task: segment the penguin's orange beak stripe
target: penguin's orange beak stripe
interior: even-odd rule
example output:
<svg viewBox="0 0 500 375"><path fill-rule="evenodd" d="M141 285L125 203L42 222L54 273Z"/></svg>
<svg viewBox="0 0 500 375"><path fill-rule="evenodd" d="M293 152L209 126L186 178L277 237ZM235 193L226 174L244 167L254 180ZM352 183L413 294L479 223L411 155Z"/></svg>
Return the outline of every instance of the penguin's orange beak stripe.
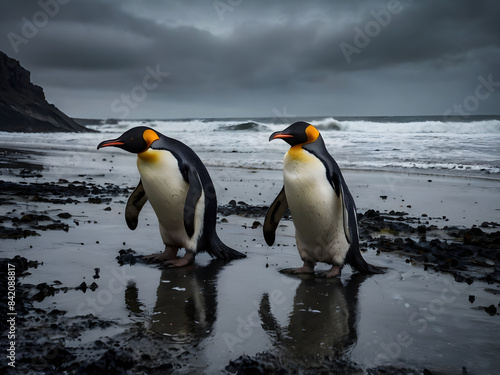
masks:
<svg viewBox="0 0 500 375"><path fill-rule="evenodd" d="M118 141L110 141L108 142L104 142L98 145L98 149L103 147L114 146L119 146L124 145L124 142Z"/></svg>
<svg viewBox="0 0 500 375"><path fill-rule="evenodd" d="M290 138L294 137L294 136L290 134L285 134L280 133L272 135L271 140L276 139Z"/></svg>

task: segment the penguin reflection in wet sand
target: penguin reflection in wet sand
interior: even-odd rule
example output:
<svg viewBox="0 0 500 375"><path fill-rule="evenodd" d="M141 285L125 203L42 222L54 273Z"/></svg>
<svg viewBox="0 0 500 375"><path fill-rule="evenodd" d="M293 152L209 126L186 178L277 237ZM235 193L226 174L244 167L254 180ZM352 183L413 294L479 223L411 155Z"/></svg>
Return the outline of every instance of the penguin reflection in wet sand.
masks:
<svg viewBox="0 0 500 375"><path fill-rule="evenodd" d="M217 203L215 189L206 167L193 150L181 142L163 135L153 129L141 126L130 129L116 139L101 142L96 149L113 146L138 155L137 165L141 178L138 185L129 198L126 207L125 216L128 227L133 230L137 227L139 213L144 205L149 200L159 221L160 233L165 246L163 253L146 257L152 261L162 262L172 267L181 267L193 263L196 253L206 250L211 256L227 260L247 257L245 255L225 245L216 234L216 221ZM186 252L182 258L177 257L178 248L185 248Z"/></svg>
<svg viewBox="0 0 500 375"><path fill-rule="evenodd" d="M355 204L336 162L328 152L319 131L312 125L305 122L296 122L284 130L272 134L268 140L284 139L291 147L284 157L284 186L268 210L263 228L265 240L270 247L274 243L276 229L287 208L289 208L296 231L296 242L299 253L304 263L302 267L282 270L282 272L291 274L312 273L317 262L323 262L332 265L331 269L322 275L330 279L339 275L345 262L358 271L365 273L383 273L382 270L369 264L362 258L359 247L358 227Z"/></svg>

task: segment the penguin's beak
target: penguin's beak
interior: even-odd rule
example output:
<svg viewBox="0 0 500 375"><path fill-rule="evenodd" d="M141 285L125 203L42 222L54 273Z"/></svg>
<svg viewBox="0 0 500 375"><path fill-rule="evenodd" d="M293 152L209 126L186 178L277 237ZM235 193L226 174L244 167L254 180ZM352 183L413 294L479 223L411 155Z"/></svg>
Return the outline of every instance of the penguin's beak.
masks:
<svg viewBox="0 0 500 375"><path fill-rule="evenodd" d="M124 146L122 145L126 144L118 139L113 139L115 140L109 140L101 142L97 147L98 151L101 148L111 146L115 146L119 147L120 146Z"/></svg>
<svg viewBox="0 0 500 375"><path fill-rule="evenodd" d="M280 131L276 132L275 132L269 137L269 141L271 141L275 139L280 139L291 138L295 137L293 135L284 133Z"/></svg>

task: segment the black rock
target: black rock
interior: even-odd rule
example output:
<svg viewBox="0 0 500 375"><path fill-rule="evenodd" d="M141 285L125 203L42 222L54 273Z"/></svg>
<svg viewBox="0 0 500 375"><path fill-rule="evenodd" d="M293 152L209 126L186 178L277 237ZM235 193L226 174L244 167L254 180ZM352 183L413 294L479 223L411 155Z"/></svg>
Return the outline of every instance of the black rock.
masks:
<svg viewBox="0 0 500 375"><path fill-rule="evenodd" d="M251 228L254 229L255 229L262 226L262 224L258 221L254 221Z"/></svg>
<svg viewBox="0 0 500 375"><path fill-rule="evenodd" d="M128 249L123 249L119 251L119 255L116 258L120 266L125 265L133 265L137 263L147 263L145 259L130 248Z"/></svg>
<svg viewBox="0 0 500 375"><path fill-rule="evenodd" d="M46 283L41 283L36 286L36 288L40 291L32 297L33 300L39 302L43 301L46 297L50 296L54 296L56 289L52 286L51 286Z"/></svg>
<svg viewBox="0 0 500 375"><path fill-rule="evenodd" d="M493 305L491 305L489 306L484 309L489 315L493 316L497 314L497 310L495 306Z"/></svg>
<svg viewBox="0 0 500 375"><path fill-rule="evenodd" d="M86 283L87 282L82 282L79 286L75 287L75 290L81 290L85 293L88 287Z"/></svg>

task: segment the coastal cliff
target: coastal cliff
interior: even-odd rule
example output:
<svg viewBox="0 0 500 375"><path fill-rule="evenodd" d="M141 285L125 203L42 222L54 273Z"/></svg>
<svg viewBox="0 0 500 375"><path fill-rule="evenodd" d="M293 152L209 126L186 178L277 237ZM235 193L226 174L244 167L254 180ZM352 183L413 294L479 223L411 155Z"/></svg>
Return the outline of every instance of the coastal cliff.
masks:
<svg viewBox="0 0 500 375"><path fill-rule="evenodd" d="M22 67L18 61L9 57L4 53L0 51L0 131L17 132L90 132L91 130L77 123L54 106L46 101L42 87L33 84L30 80L30 72Z"/></svg>

